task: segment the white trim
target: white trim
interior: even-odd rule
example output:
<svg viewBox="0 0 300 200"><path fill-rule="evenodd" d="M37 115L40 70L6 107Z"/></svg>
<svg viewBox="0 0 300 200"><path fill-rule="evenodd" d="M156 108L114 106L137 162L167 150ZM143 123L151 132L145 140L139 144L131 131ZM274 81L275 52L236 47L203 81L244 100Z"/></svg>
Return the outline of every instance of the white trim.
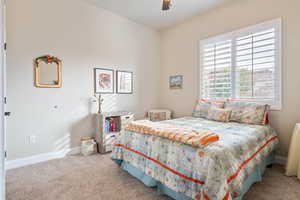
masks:
<svg viewBox="0 0 300 200"><path fill-rule="evenodd" d="M4 36L5 30L5 19L4 21L5 13L4 2L5 1L1 0L0 5L0 86L0 99L1 97L0 104L0 199L5 200L6 197L5 192L5 179L6 181L5 174L5 165L4 167L5 159L5 119L4 115L5 109L4 105L5 89L5 61L4 44L5 34Z"/></svg>
<svg viewBox="0 0 300 200"><path fill-rule="evenodd" d="M276 32L277 32L275 41L277 41L277 49L275 57L276 61L275 61L277 68L276 70L277 74L275 74L277 77L277 84L279 84L280 85L274 86L278 88L277 90L278 94L276 94L275 98L278 98L274 101L277 103L270 108L273 110L281 110L282 108L282 67L282 19L280 18L276 20L274 20Z"/></svg>
<svg viewBox="0 0 300 200"><path fill-rule="evenodd" d="M62 158L66 156L79 154L81 149L80 147L76 147L74 148L73 148L57 152L53 152L41 154L33 156L23 158L14 160L10 160L6 162L5 166L6 170L17 168L25 166L30 165L55 159Z"/></svg>
<svg viewBox="0 0 300 200"><path fill-rule="evenodd" d="M287 161L287 158L282 156L276 155L275 156L275 163L278 164L282 165L286 165Z"/></svg>
<svg viewBox="0 0 300 200"><path fill-rule="evenodd" d="M262 31L269 28L273 28L274 27L274 23L277 27L277 28L281 28L282 20L281 18L277 18L277 19L270 20L268 21L253 25L249 26L245 28L238 29L234 31L207 38L202 40L200 40L202 46L203 45L209 44L211 43L215 43L221 40L227 40L225 39L231 40L234 35L238 34L239 37L242 37L244 34L245 36L251 34L261 31ZM256 31L253 31L254 30Z"/></svg>
<svg viewBox="0 0 300 200"><path fill-rule="evenodd" d="M221 41L230 40L233 42L236 37L241 37L253 34L270 28L274 28L276 33L275 44L276 53L275 54L275 74L274 85L275 89L274 94L274 99L270 100L264 100L250 99L249 101L261 103L266 103L271 105L271 110L282 110L282 18L276 19L254 25L227 33L205 39L199 41L199 81L198 85L199 99L203 98L202 95L201 86L203 78L202 75L202 71L203 61L202 57L203 47L208 44L216 43ZM232 91L233 95L232 98L235 98L235 85L231 83L232 87ZM232 65L231 71L235 66L235 59L232 55ZM235 81L235 76L233 71L232 73L232 78L231 82ZM232 52L235 52L234 45L232 48Z"/></svg>

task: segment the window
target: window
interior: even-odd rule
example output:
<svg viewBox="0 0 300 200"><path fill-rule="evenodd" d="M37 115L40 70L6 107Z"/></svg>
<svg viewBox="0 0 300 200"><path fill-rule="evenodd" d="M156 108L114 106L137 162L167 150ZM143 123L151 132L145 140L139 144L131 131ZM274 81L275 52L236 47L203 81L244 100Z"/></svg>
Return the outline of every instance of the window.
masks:
<svg viewBox="0 0 300 200"><path fill-rule="evenodd" d="M205 40L200 42L200 55L201 65L200 70L201 74L200 83L200 94L201 98L214 99L226 99L230 98L234 99L265 103L271 105L271 109L281 109L281 20L279 19L257 25Z"/></svg>

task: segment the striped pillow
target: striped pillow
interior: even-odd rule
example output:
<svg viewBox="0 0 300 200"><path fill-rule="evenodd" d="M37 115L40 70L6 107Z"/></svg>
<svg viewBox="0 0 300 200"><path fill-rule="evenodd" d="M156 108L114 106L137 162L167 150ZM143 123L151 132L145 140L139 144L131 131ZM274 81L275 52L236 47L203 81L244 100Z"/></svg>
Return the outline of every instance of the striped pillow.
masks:
<svg viewBox="0 0 300 200"><path fill-rule="evenodd" d="M251 124L258 125L266 125L267 121L267 114L269 106L267 105L249 102L235 101L230 101L225 103L225 109L229 109L232 110L231 116L230 117L230 121L234 121L235 122Z"/></svg>

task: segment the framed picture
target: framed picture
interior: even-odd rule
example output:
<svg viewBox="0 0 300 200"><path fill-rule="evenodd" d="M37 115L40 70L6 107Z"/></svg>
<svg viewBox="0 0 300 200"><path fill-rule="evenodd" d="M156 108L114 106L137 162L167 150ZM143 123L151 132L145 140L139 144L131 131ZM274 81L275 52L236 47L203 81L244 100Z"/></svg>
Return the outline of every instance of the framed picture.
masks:
<svg viewBox="0 0 300 200"><path fill-rule="evenodd" d="M133 92L133 73L131 72L125 71L121 71L117 70L117 93L122 94L132 94Z"/></svg>
<svg viewBox="0 0 300 200"><path fill-rule="evenodd" d="M109 69L95 68L94 69L94 92L100 94L110 94L114 93L114 70Z"/></svg>
<svg viewBox="0 0 300 200"><path fill-rule="evenodd" d="M177 75L175 76L170 76L169 81L169 85L170 89L182 89L183 81L183 76L181 75Z"/></svg>

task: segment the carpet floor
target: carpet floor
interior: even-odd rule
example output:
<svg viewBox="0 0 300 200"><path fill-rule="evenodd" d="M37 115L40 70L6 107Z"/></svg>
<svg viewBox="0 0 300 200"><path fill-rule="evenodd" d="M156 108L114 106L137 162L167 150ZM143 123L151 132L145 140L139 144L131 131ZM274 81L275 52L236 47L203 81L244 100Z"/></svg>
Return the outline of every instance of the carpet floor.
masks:
<svg viewBox="0 0 300 200"><path fill-rule="evenodd" d="M117 164L110 160L110 154L106 155L94 155L89 157L75 156L71 156L64 158L11 170L7 171L7 200L171 200L171 198L157 194L155 189L147 187L139 181L120 169ZM297 179L284 176L284 169L281 165L276 165L267 170L261 183L256 183L245 196L244 200L300 200L300 183Z"/></svg>

